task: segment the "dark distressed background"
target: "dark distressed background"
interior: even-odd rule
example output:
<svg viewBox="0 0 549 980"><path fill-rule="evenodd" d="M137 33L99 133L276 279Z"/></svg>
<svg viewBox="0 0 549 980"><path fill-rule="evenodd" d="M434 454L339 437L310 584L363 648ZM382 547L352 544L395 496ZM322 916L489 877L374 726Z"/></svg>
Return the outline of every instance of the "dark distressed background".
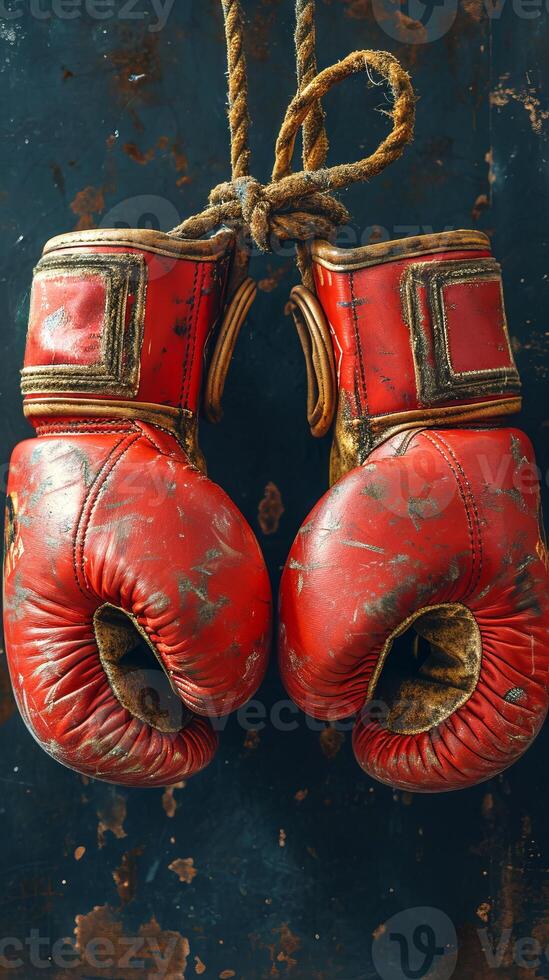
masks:
<svg viewBox="0 0 549 980"><path fill-rule="evenodd" d="M56 764L34 744L15 712L3 659L0 678L0 834L2 842L0 956L25 960L19 971L0 964L0 976L119 977L292 978L296 980L398 980L403 976L447 977L437 968L403 972L398 962L371 950L389 918L405 909L426 906L445 912L459 934L458 979L549 977L548 958L532 969L513 943L528 936L549 944L546 733L507 774L472 791L427 797L392 792L361 775L352 755L349 735L306 724L301 714L295 731L280 731L270 722L255 735L233 717L226 725L219 754L207 771L174 791L129 791L86 780ZM216 0L176 0L164 30L150 31L157 19L148 0L132 5L147 19L124 18L124 0L115 3L111 19L99 20L83 7L73 20L52 12L52 0L5 0L0 17L2 96L1 288L2 318L0 370L2 475L14 443L30 434L22 416L18 384L33 266L47 237L75 228L127 223L169 228L181 216L200 210L210 186L228 176L222 19ZM318 0L319 60L322 67L357 47L390 48L410 69L419 98L416 141L402 160L378 180L345 194L364 240L455 227L487 229L504 268L508 314L526 397L523 425L533 439L544 475L549 468L547 193L549 29L546 6L462 0L445 33L436 28L451 6L387 5L385 20L375 0ZM329 442L311 440L305 420L305 372L297 339L283 311L295 271L288 256L258 258L259 296L237 350L227 389L223 423L201 430L211 475L230 492L260 536L275 586L293 535L326 484ZM269 175L275 136L293 87L292 0L245 0L252 95L254 170L262 180ZM383 92L357 79L327 98L332 161L349 160L375 145L388 125L375 108L384 104ZM64 956L58 940L72 936L76 924L81 948L91 939L109 939L119 966L100 965ZM274 662L258 698L269 712L283 696ZM170 967L156 969L150 956L152 937L175 944ZM451 925L431 910L422 916L444 944ZM505 956L492 967L480 946L484 931ZM274 487L258 518L258 507L270 482L281 492L282 515ZM133 958L124 938L142 936ZM10 937L28 943L23 953L4 942ZM406 935L407 919L395 929Z"/></svg>

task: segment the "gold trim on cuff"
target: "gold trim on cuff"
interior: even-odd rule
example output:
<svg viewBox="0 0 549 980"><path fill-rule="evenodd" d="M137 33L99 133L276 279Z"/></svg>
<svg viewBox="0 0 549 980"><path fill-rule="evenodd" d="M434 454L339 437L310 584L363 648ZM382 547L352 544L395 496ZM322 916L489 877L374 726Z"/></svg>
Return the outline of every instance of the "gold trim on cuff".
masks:
<svg viewBox="0 0 549 980"><path fill-rule="evenodd" d="M385 432L390 429L392 434L394 427L402 428L433 427L443 424L459 424L514 414L521 411L522 401L520 395L512 398L507 397L494 400L455 406L449 406L434 408L425 408L369 418L369 423L374 433Z"/></svg>
<svg viewBox="0 0 549 980"><path fill-rule="evenodd" d="M84 247L108 247L133 248L179 259L187 259L191 261L216 261L225 255L234 242L234 234L229 230L223 230L208 239L190 240L173 238L163 232L150 229L100 229L68 233L54 237L44 245L43 255L62 249L72 250Z"/></svg>
<svg viewBox="0 0 549 980"><path fill-rule="evenodd" d="M462 230L454 231L423 235L373 244L350 249L339 248L324 240L316 240L312 247L312 255L315 262L331 271L350 271L385 263L398 261L424 255L452 251L491 250L490 239L481 232Z"/></svg>
<svg viewBox="0 0 549 980"><path fill-rule="evenodd" d="M182 446L190 460L201 472L206 472L206 464L202 453L198 445L198 422L196 414L187 410L153 403L83 399L46 398L38 400L26 400L23 407L25 418L48 417L77 417L119 419L149 423L170 431Z"/></svg>
<svg viewBox="0 0 549 980"><path fill-rule="evenodd" d="M409 430L479 423L519 413L522 406L521 396L516 396L462 405L419 409L390 414L350 419L345 404L340 402L332 449L330 471L330 485L334 484L346 473L365 462L372 451L388 439Z"/></svg>

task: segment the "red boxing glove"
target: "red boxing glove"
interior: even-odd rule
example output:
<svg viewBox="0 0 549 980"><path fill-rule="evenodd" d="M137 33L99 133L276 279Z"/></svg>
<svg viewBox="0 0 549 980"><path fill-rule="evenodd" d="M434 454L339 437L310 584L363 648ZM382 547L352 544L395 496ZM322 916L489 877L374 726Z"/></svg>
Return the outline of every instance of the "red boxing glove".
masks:
<svg viewBox="0 0 549 980"><path fill-rule="evenodd" d="M520 409L519 384L505 321L500 272L485 235L457 231L345 251L318 242L312 251L318 300L300 286L292 294L297 316L326 337L324 314L331 328L339 390L330 490L313 510L294 542L282 579L280 657L283 680L291 697L308 713L325 720L360 714L354 730L354 751L361 767L378 780L409 791L438 791L470 786L501 772L523 753L539 731L548 709L549 561L541 523L539 481L531 444L522 431L504 426L504 417ZM321 398L313 417L324 416ZM310 370L318 370L319 358L310 360Z"/></svg>
<svg viewBox="0 0 549 980"><path fill-rule="evenodd" d="M223 491L207 479L195 437L206 341L220 314L233 247L232 234L222 233L207 241L181 241L155 231L106 231L70 234L49 242L35 273L22 386L25 412L39 436L17 446L10 465L4 578L6 650L15 695L24 721L41 746L58 761L87 775L127 785L156 786L173 783L204 768L216 750L217 738L207 716L223 715L243 704L256 690L265 672L270 636L270 586L259 547L247 523Z"/></svg>

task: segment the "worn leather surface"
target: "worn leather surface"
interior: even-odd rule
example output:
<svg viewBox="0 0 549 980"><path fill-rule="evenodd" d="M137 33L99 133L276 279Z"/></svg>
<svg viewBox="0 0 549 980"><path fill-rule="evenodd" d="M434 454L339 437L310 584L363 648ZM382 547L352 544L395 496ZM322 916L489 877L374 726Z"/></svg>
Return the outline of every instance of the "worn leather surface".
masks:
<svg viewBox="0 0 549 980"><path fill-rule="evenodd" d="M72 364L79 369L100 364L104 371L105 346L110 339L123 346L126 363L138 345L139 372L132 391L122 391L113 384L107 388L104 377L96 385L74 372L72 390L69 376L61 389L65 395L93 394L97 398L131 397L141 402L156 403L192 411L198 408L203 375L205 347L219 315L232 253L230 236L220 233L217 259L208 261L197 252L196 260L192 256L192 243L188 243L189 258L180 259L173 250L174 242L167 236L155 232L155 243L147 248L147 231L143 246L139 248L139 233L134 233L124 245L124 230L116 238L109 231L94 233L95 244L88 245L83 235L68 235L60 239L64 247L47 248L35 271L31 300L24 369L56 368L58 376L63 377L61 368ZM121 315L110 322L105 314L107 299L125 278L124 262L132 262L129 292ZM125 382L128 372L122 365L119 373ZM27 399L38 398L40 393L26 392ZM164 254L156 240L165 242ZM59 391L61 383L57 378L54 390ZM140 314L136 309L139 300L143 306Z"/></svg>
<svg viewBox="0 0 549 980"><path fill-rule="evenodd" d="M132 418L71 418L45 414L33 420L38 436L17 446L10 464L4 581L4 621L8 662L17 702L28 729L52 757L84 774L133 786L160 786L174 783L206 766L215 752L218 739L209 720L237 709L256 691L265 671L270 640L270 585L260 550L251 529L230 499L193 464L179 440L170 430ZM143 396L189 411L196 407L204 357L204 341L218 317L224 271L217 263L171 259L164 275L157 267L158 256L144 252L146 310L134 391L135 406ZM104 382L98 367L107 361L104 332L122 329L122 356L108 378L106 395L124 377L135 334L127 338L135 296L130 292L116 322L106 323L104 283L94 275L76 279L69 262L67 287L57 273L41 287L38 307L35 290L26 366L63 369L49 377L69 386L64 399L70 403L75 381L87 388ZM46 406L49 378L39 379ZM91 376L73 371L91 365Z"/></svg>
<svg viewBox="0 0 549 980"><path fill-rule="evenodd" d="M381 781L416 791L451 789L471 785L504 769L524 752L539 730L547 712L549 597L548 555L540 533L538 485L532 478L532 452L527 438L516 429L490 431L429 430L413 435L402 455L398 437L374 452L366 464L343 477L323 498L305 522L292 547L281 584L281 671L288 693L305 712L332 721L361 711L369 698L368 687L387 637L415 610L444 603L462 603L473 613L482 637L482 665L477 687L465 704L436 727L409 735L393 733L368 709L354 728L354 749L361 767ZM429 701L437 693L429 685L411 695Z"/></svg>
<svg viewBox="0 0 549 980"><path fill-rule="evenodd" d="M432 348L413 345L414 330L404 329L402 298L403 263L396 263L338 274L330 284L323 269L322 301L333 330L342 406L349 431L368 430L371 412L424 406L424 427L387 435L372 452L366 441L350 444L341 477L308 516L291 549L281 584L280 666L286 689L299 706L315 717L332 720L358 714L353 744L359 764L378 780L409 790L432 791L470 786L503 770L526 750L546 717L549 674L549 559L541 522L538 475L532 448L523 432L488 421L455 428L429 426L429 404L421 393L421 372L434 363ZM451 283L447 298L450 357L471 386L470 401L483 401L483 381L493 368L514 368L502 339L500 290ZM429 341L432 311L423 295L419 326ZM434 607L450 607L451 616L433 621ZM499 393L489 386L485 399L506 395L504 375ZM447 397L466 402L458 381ZM459 617L471 623L469 633L454 631ZM353 293L352 277L359 277L361 291ZM458 310L470 317L458 322Z"/></svg>

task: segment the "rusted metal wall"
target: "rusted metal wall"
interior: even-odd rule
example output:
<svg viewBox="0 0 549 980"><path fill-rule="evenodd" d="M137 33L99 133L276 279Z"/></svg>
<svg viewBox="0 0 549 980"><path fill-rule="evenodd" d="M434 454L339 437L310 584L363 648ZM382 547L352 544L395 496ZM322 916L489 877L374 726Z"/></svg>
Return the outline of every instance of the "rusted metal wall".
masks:
<svg viewBox="0 0 549 980"><path fill-rule="evenodd" d="M349 733L313 724L289 709L273 663L254 712L228 720L217 759L203 774L174 791L124 791L82 778L56 765L36 747L15 712L3 659L0 690L2 887L0 901L0 976L38 977L287 977L319 980L449 976L455 964L435 953L458 933L457 978L549 977L546 736L506 775L469 792L429 797L393 793L362 776L352 756ZM3 475L14 443L27 436L18 389L32 268L47 237L76 227L121 224L167 228L202 206L210 186L228 176L223 31L217 0L163 2L111 0L5 0L0 6L2 93L2 320L0 376ZM419 97L416 142L399 163L377 180L344 195L357 220L353 234L363 241L446 228L476 227L489 231L504 270L509 321L525 392L524 426L535 443L547 493L549 348L547 235L548 15L545 2L465 0L394 5L377 0L318 0L319 59L322 66L358 47L390 48L410 69ZM326 485L329 443L310 439L305 418L305 379L301 353L283 306L296 276L290 255L258 258L259 297L237 351L227 390L224 422L201 430L211 475L228 490L259 534L275 584L296 529ZM293 87L292 0L245 0L252 93L254 170L261 179L270 172L275 136ZM333 161L353 159L380 139L387 122L376 112L384 96L357 79L326 99ZM78 955L61 943L77 929ZM265 713L258 732L246 730Z"/></svg>

